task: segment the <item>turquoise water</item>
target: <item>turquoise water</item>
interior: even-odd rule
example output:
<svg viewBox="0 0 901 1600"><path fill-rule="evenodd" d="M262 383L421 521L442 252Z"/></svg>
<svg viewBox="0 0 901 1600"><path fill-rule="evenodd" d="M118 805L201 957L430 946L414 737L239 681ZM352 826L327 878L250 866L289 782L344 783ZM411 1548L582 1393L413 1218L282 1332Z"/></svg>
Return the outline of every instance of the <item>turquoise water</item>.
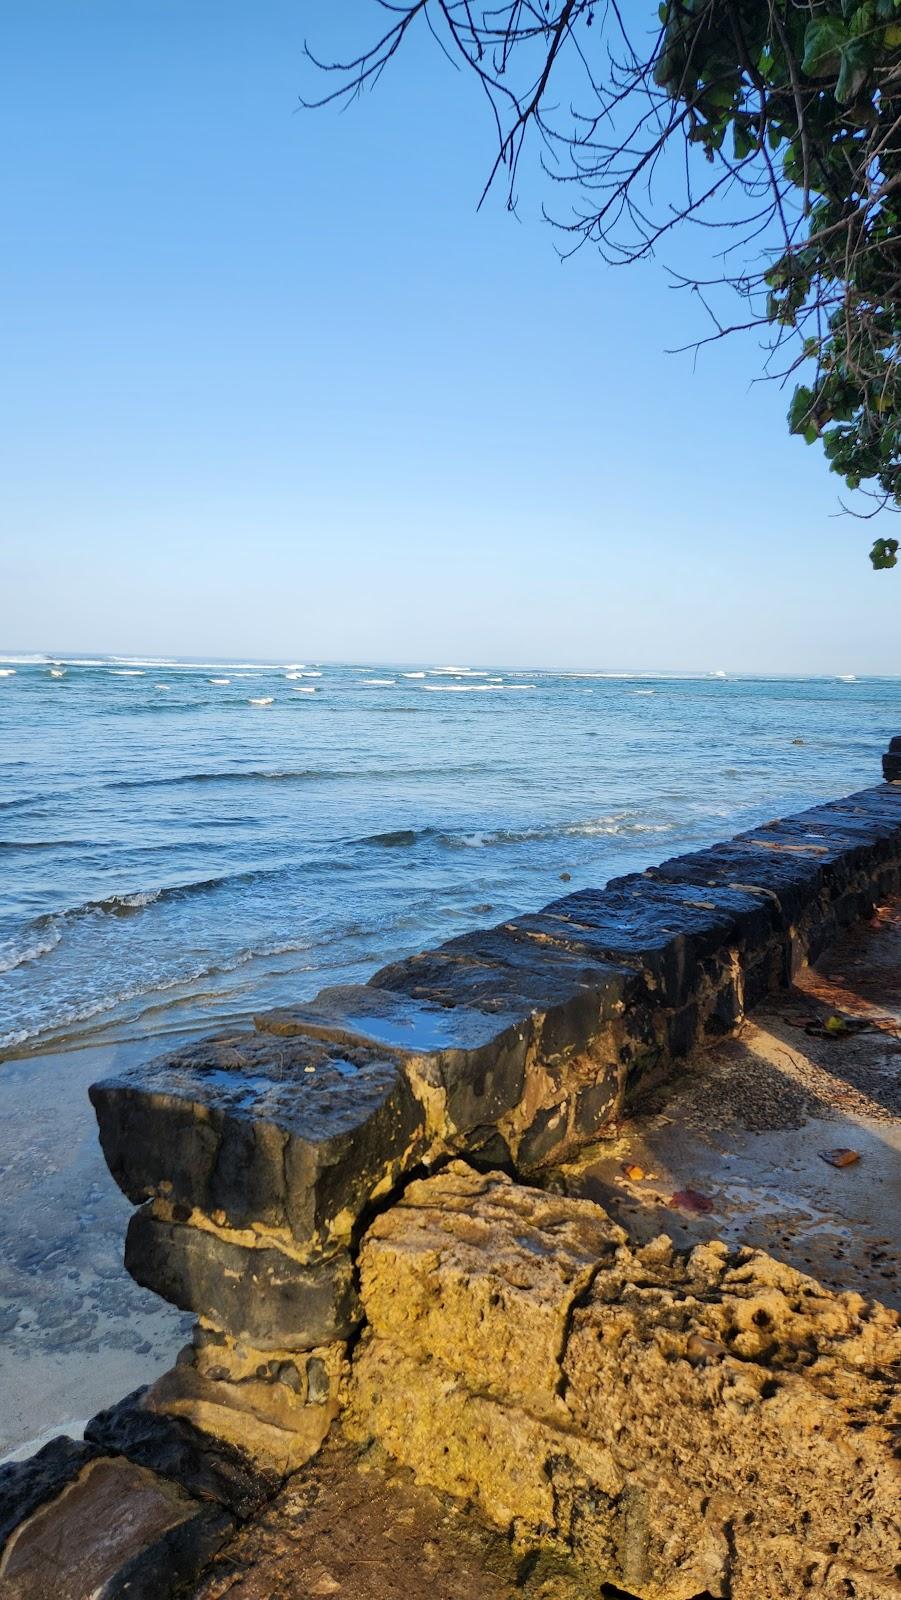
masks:
<svg viewBox="0 0 901 1600"><path fill-rule="evenodd" d="M638 676L315 664L192 663L8 658L0 663L0 1051L9 1056L76 1040L134 1037L202 1026L310 995L325 984L364 977L385 960L557 896L563 879L573 890L729 835L741 827L880 780L880 753L901 729L901 681Z"/></svg>

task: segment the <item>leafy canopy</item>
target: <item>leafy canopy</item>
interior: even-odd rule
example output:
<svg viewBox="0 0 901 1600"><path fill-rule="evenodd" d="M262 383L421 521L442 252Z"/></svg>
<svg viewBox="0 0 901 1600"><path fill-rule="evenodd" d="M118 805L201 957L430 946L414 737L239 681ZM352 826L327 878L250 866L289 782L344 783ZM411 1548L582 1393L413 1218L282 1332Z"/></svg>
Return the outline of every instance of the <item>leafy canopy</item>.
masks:
<svg viewBox="0 0 901 1600"><path fill-rule="evenodd" d="M492 107L499 143L486 188L503 180L513 208L517 170L528 135L535 135L545 176L573 197L566 217L550 214L570 250L591 242L609 260L628 263L652 253L675 227L692 221L728 233L721 272L714 279L678 279L700 295L714 322L713 339L729 332L708 302L723 284L738 292L747 307L747 319L736 326L767 329L772 354L787 353L782 378L803 368L812 374L794 388L788 418L790 431L823 446L830 466L853 491L864 486L880 508L901 508L901 375L897 364L901 331L901 0L662 0L657 16L638 17L636 37L616 0L371 0L384 30L350 62L309 60L336 79L312 105L347 101L378 81L416 23L429 27L446 54L472 72ZM879 570L897 565L899 540L880 537L870 555ZM681 204L671 202L674 172L683 189ZM654 186L662 162L668 181Z"/></svg>
<svg viewBox="0 0 901 1600"><path fill-rule="evenodd" d="M660 8L664 32L655 66L655 80L674 99L693 107L688 139L699 143L707 157L767 169L771 191L780 197L781 251L764 272L766 318L775 328L799 333L800 359L814 362L814 377L794 389L788 417L791 432L822 443L831 467L852 489L875 483L880 504L901 505L901 376L898 365L901 292L901 0L829 0L815 4L674 0ZM870 555L875 568L895 566L899 541L878 539Z"/></svg>

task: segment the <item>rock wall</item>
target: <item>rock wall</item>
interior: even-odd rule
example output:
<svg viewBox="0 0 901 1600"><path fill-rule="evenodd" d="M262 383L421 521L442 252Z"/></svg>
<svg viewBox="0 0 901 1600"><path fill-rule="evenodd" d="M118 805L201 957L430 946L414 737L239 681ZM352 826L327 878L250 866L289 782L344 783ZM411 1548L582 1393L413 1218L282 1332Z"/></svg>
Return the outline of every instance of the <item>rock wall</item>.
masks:
<svg viewBox="0 0 901 1600"><path fill-rule="evenodd" d="M889 783L747 832L719 845L554 901L542 910L462 937L383 969L366 985L326 990L306 1006L259 1015L253 1029L212 1037L91 1089L110 1171L136 1206L126 1241L126 1265L139 1282L201 1318L209 1335L251 1352L264 1375L292 1362L305 1384L303 1354L342 1345L361 1322L354 1259L366 1222L412 1175L463 1154L472 1165L526 1176L605 1132L629 1100L705 1039L734 1029L750 1006L901 883L901 785Z"/></svg>
<svg viewBox="0 0 901 1600"><path fill-rule="evenodd" d="M556 1197L453 1162L439 1176L410 1184L399 1204L373 1222L360 1254L361 1295L368 1326L354 1360L344 1427L357 1440L375 1439L428 1486L468 1500L525 1546L550 1542L586 1569L586 1595L607 1581L644 1600L691 1600L701 1594L740 1600L800 1600L804 1594L874 1600L896 1596L901 1480L891 1441L901 1419L897 1380L901 1335L897 1315L849 1293L838 1295L758 1251L729 1252L717 1242L680 1254L665 1236L637 1251L598 1206Z"/></svg>
<svg viewBox="0 0 901 1600"><path fill-rule="evenodd" d="M83 1444L58 1439L29 1462L0 1468L0 1596L18 1599L175 1595L319 1446L340 1414L356 1440L374 1439L430 1486L477 1502L486 1516L526 1546L546 1542L586 1571L586 1593L611 1580L645 1600L792 1600L811 1590L829 1599L897 1600L888 1432L895 1400L886 1374L900 1354L897 1318L854 1295L836 1295L763 1255L710 1245L681 1256L665 1237L637 1251L600 1208L528 1187L530 1175L604 1133L631 1100L707 1037L732 1031L753 1004L901 884L901 782L892 781L552 904L385 968L366 985L327 990L305 1006L259 1015L252 1029L215 1036L91 1089L108 1166L134 1205L125 1258L134 1278L198 1317L192 1342L169 1374L91 1421ZM894 740L884 770L895 781L901 741Z"/></svg>

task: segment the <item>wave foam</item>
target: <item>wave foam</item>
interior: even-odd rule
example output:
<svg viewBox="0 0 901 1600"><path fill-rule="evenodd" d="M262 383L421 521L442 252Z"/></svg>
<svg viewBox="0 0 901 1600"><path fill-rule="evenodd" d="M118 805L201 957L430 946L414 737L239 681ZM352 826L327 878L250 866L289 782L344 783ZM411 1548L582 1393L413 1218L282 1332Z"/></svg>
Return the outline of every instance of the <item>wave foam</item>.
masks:
<svg viewBox="0 0 901 1600"><path fill-rule="evenodd" d="M49 953L60 943L62 935L57 928L48 931L47 937L23 948L16 949L9 940L0 947L0 973L8 973Z"/></svg>
<svg viewBox="0 0 901 1600"><path fill-rule="evenodd" d="M53 1024L49 1027L44 1023L32 1028L21 1029L0 1036L0 1049L14 1049L42 1037L57 1036L69 1028L105 1015L132 1001L189 987L206 978L227 975L254 960L286 954L304 952L312 947L309 941L241 949L230 960L196 967L187 972L172 977L134 985L81 1006L73 1005L55 1010Z"/></svg>

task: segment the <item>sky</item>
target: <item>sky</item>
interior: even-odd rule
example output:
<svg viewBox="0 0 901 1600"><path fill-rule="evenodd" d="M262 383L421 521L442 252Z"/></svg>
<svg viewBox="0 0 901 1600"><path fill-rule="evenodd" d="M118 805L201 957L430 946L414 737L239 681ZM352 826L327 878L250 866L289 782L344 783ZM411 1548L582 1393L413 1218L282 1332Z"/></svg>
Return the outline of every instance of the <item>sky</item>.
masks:
<svg viewBox="0 0 901 1600"><path fill-rule="evenodd" d="M344 50L369 37L379 18L370 0L6 0L0 12L0 136L4 152L0 220L0 652L35 651L701 671L901 673L901 572L873 573L866 554L874 537L898 528L844 518L822 452L786 434L786 393L756 379L763 359L753 338L735 338L693 359L666 350L706 331L701 310L672 289L660 263L613 270L588 250L562 264L530 179L519 221L497 201L475 208L494 150L485 101L423 34L370 94L343 114L297 109L311 83L302 41Z"/></svg>

